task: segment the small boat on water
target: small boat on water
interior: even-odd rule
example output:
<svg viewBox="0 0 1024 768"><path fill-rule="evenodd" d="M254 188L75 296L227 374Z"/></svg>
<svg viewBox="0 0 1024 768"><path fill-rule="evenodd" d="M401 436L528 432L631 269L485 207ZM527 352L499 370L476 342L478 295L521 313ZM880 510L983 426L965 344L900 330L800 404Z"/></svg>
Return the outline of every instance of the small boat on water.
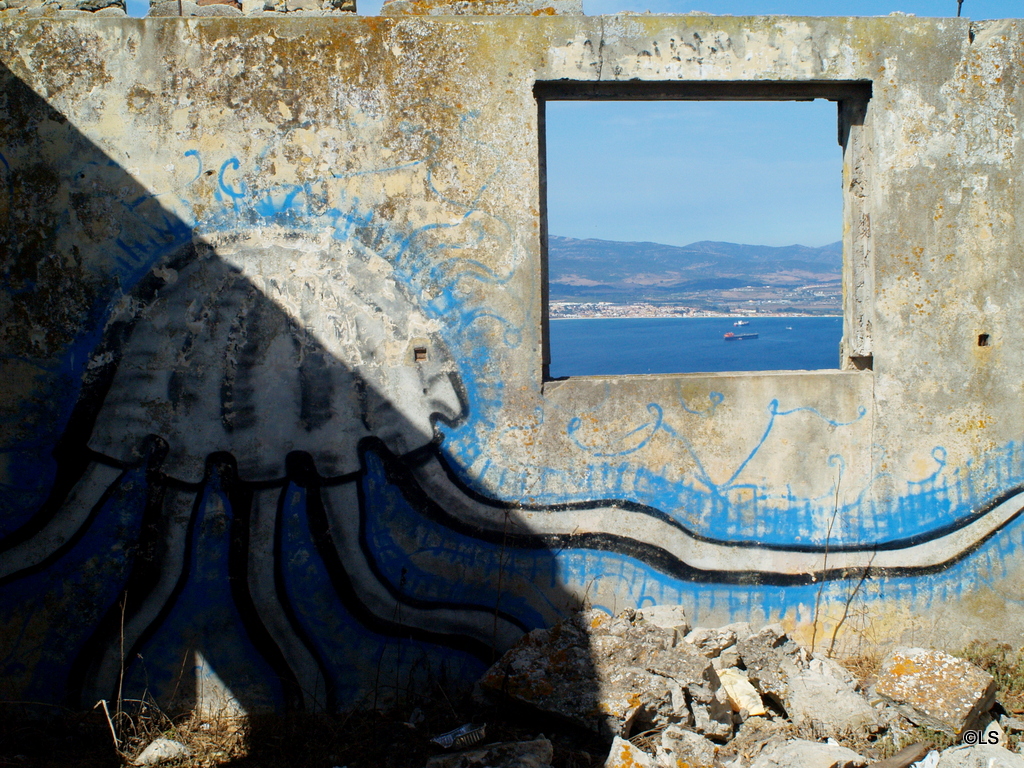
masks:
<svg viewBox="0 0 1024 768"><path fill-rule="evenodd" d="M749 325L749 321L740 319L734 322L734 326L744 326Z"/></svg>
<svg viewBox="0 0 1024 768"><path fill-rule="evenodd" d="M758 333L744 333L736 334L732 332L728 332L724 335L724 339L728 341L754 339L758 338Z"/></svg>

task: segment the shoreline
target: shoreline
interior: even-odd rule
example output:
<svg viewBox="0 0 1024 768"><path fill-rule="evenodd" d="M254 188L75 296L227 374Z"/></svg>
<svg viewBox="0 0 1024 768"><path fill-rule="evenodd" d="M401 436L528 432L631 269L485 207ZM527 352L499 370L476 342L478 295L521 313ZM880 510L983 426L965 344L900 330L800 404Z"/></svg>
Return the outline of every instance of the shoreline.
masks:
<svg viewBox="0 0 1024 768"><path fill-rule="evenodd" d="M604 320L675 319L719 319L744 320L765 319L838 318L842 318L842 314L832 315L803 314L799 315L790 314L770 315L754 315L746 316L721 314L721 315L678 316L662 315L644 315L610 316L606 315L584 316L548 317L548 321L563 320Z"/></svg>

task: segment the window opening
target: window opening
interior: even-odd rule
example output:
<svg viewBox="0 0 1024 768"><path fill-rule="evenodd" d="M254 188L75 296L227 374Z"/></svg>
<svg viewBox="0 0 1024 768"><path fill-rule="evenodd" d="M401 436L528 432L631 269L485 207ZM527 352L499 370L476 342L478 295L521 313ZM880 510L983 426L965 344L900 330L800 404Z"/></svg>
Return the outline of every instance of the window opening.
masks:
<svg viewBox="0 0 1024 768"><path fill-rule="evenodd" d="M708 84L658 84L548 84L538 85L542 138L542 199L545 204L545 375L549 378L595 375L870 368L869 357L851 346L843 363L840 351L844 333L843 250L844 211L843 149L849 142L850 122L862 123L870 87L865 84L790 84L766 90L759 84L727 84L719 94Z"/></svg>

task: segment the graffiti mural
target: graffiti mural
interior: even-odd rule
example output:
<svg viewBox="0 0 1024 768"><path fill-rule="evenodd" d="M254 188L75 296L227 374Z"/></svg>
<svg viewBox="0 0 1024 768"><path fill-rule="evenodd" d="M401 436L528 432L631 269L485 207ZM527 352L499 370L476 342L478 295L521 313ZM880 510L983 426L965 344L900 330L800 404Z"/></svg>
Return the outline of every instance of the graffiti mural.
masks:
<svg viewBox="0 0 1024 768"><path fill-rule="evenodd" d="M883 449L871 443L871 399L810 397L770 378L744 400L717 384L670 379L654 398L625 399L612 384L598 382L585 396L567 397L539 381L540 322L522 290L536 285L528 242L493 200L510 163L476 112L459 104L407 100L389 117L352 97L335 125L285 128L240 150L187 143L155 150L167 184L144 186L90 141L67 126L67 161L53 180L37 172L33 145L0 146L7 207L22 187L58 188L76 213L10 238L4 298L23 327L45 326L48 307L78 302L54 323L67 331L5 352L5 362L32 370L12 399L20 429L3 432L5 498L0 526L0 697L89 707L100 699L153 697L173 709L331 711L388 704L430 686L465 688L524 632L553 623L585 601L611 612L629 606L680 602L692 615L808 623L822 601L880 613L897 604L919 612L984 584L1019 602L1005 577L1023 542L1024 452L1016 442L993 446L977 461L953 463L945 446L931 445L914 480L892 472ZM25 124L70 124L6 70L3 81L28 105ZM393 147L380 139L391 122L399 125ZM30 277L10 265L41 262ZM455 127L443 135L424 116Z"/></svg>

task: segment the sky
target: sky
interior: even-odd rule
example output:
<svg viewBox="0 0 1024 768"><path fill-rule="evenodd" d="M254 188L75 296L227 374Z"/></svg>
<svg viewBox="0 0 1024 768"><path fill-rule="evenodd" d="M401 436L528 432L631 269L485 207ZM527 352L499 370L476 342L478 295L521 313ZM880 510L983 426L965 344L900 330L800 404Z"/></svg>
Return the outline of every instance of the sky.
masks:
<svg viewBox="0 0 1024 768"><path fill-rule="evenodd" d="M546 103L547 137L548 227L552 235L626 241L648 241L677 245L709 240L780 246L798 243L814 247L837 241L842 235L841 150L837 140L837 105L821 99L810 102L719 102L697 101L623 102L562 101Z"/></svg>
<svg viewBox="0 0 1024 768"><path fill-rule="evenodd" d="M681 245L701 240L718 240L756 244L822 246L841 237L841 152L836 140L836 106L819 99L814 102L548 102L548 230L555 235L614 240L644 240ZM720 15L850 15L877 16L900 12L925 17L956 16L958 0L583 0L585 14L594 15L625 11L679 14L694 10ZM962 16L973 19L1024 18L1024 0L963 0ZM383 0L356 0L360 15L377 15ZM144 15L148 0L127 0L130 16Z"/></svg>

